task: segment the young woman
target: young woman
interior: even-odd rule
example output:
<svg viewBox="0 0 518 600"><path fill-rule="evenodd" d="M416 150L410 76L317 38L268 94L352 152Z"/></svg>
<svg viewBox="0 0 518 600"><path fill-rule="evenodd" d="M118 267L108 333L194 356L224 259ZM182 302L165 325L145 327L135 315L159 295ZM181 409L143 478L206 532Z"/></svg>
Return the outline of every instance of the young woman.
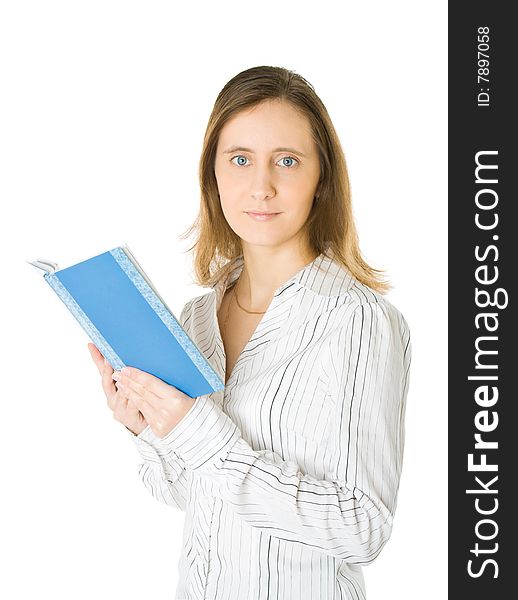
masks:
<svg viewBox="0 0 518 600"><path fill-rule="evenodd" d="M179 320L225 382L225 390L192 399L154 376L132 367L115 374L95 347L89 344L113 415L130 430L143 460L139 470L144 483L157 500L185 511L186 517L176 599L263 599L302 600L357 599L366 597L361 567L375 560L391 534L402 463L405 407L411 351L408 325L402 315L383 295L390 287L361 257L354 223L345 159L329 115L311 85L299 75L278 67L255 67L240 73L225 85L217 99L207 127L200 164L201 206L199 216L188 232L197 232L193 259L198 283L212 290L187 302Z"/></svg>

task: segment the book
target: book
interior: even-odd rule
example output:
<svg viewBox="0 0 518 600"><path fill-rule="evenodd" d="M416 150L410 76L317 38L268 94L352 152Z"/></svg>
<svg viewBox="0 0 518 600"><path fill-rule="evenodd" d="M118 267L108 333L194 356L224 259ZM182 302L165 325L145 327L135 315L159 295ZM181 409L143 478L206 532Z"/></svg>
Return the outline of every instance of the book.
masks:
<svg viewBox="0 0 518 600"><path fill-rule="evenodd" d="M135 367L159 378L193 398L224 389L224 382L183 328L156 289L127 245L124 244L61 270L57 263L44 259L27 262L42 271L45 280L65 305L91 340L108 361L114 370L119 370L126 365Z"/></svg>

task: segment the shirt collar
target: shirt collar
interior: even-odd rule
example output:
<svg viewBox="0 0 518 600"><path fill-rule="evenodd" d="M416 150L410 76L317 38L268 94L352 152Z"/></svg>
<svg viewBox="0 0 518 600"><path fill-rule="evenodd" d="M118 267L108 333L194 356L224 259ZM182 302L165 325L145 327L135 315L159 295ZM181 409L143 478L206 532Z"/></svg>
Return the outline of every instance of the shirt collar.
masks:
<svg viewBox="0 0 518 600"><path fill-rule="evenodd" d="M333 259L332 249L328 250L320 254L308 264L303 267L286 281L278 287L273 296L277 296L289 288L295 289L302 288L310 291L319 296L336 297L345 294L354 283L354 279L347 269ZM219 300L233 282L239 277L244 265L244 255L240 255L232 260L233 264L224 279L213 285Z"/></svg>

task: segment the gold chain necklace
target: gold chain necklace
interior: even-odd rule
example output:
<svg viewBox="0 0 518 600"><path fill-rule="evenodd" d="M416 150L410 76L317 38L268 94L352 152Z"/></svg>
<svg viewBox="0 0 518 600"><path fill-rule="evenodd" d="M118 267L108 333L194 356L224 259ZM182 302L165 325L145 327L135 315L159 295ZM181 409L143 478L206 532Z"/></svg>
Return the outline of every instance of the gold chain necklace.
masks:
<svg viewBox="0 0 518 600"><path fill-rule="evenodd" d="M233 298L235 298L238 306L245 312L249 314L265 314L266 311L250 311L246 309L240 304L238 299L236 290L237 286L237 282L232 289L232 294L228 304L225 319L223 324L223 328L226 329L226 325L228 320L230 310L230 306Z"/></svg>
<svg viewBox="0 0 518 600"><path fill-rule="evenodd" d="M236 290L237 286L237 283L235 287L234 285L234 295L237 303L239 307L240 308L244 311L249 314L265 314L266 311L250 311L244 308L239 302Z"/></svg>

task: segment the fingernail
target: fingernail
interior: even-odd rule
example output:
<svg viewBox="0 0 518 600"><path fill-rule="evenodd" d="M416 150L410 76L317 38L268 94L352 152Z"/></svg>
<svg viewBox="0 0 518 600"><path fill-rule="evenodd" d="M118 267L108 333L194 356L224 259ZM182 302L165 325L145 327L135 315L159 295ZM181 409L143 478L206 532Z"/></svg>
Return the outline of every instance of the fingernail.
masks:
<svg viewBox="0 0 518 600"><path fill-rule="evenodd" d="M112 379L116 380L114 381L119 381L121 378L120 373L116 371L112 374Z"/></svg>

